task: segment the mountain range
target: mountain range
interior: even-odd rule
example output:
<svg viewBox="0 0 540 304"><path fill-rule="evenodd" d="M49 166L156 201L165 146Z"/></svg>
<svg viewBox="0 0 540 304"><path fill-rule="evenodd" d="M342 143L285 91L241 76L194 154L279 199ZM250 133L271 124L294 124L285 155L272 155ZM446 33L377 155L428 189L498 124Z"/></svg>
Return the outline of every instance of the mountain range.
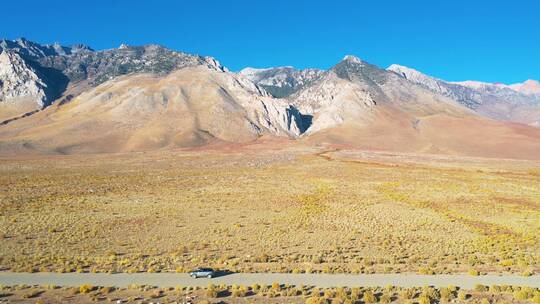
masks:
<svg viewBox="0 0 540 304"><path fill-rule="evenodd" d="M41 45L24 39L0 41L0 154L25 153L63 154L137 151L253 142L264 136L311 145L338 146L363 149L492 157L540 159L540 84L532 79L520 84L507 85L475 82L449 82L426 75L413 69L398 65L383 69L350 55L328 70L310 69L300 70L289 67L259 69L246 68L237 73L230 71L213 58L174 51L158 45L131 46L123 45L115 49L96 51L86 46Z"/></svg>

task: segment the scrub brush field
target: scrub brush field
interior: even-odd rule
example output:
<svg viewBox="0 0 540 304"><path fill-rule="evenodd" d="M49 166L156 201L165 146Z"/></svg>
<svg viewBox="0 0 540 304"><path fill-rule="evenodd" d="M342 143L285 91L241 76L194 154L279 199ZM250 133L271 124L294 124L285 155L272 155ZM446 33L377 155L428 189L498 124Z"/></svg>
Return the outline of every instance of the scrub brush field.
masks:
<svg viewBox="0 0 540 304"><path fill-rule="evenodd" d="M515 286L493 286L476 285L473 290L465 290L452 286L437 288L427 286L419 288L399 288L391 286L376 288L355 287L319 288L311 286L294 286L276 283L270 285L254 284L250 286L240 285L217 285L211 284L204 288L195 288L179 286L166 288L142 285L133 285L126 288L104 287L88 285L82 285L78 287L40 286L27 286L23 285L0 287L0 299L20 303L90 303L99 302L120 303L199 303L203 304L218 303L294 303L321 304L340 303L344 304L361 303L369 304L376 303L417 303L421 304L438 303L476 303L480 304L501 303L540 303L540 291L534 288Z"/></svg>
<svg viewBox="0 0 540 304"><path fill-rule="evenodd" d="M0 160L0 268L9 272L184 272L203 266L239 272L344 273L408 273L431 274L464 273L475 275L490 273L538 274L540 270L540 162L443 157L285 147L281 150L248 148L244 150L164 151L143 153L5 158Z"/></svg>

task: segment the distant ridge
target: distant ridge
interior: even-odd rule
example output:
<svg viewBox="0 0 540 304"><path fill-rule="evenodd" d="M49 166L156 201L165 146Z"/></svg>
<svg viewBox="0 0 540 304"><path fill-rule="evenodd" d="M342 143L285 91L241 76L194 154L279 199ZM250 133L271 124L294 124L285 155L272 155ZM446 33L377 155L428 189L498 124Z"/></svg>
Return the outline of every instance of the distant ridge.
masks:
<svg viewBox="0 0 540 304"><path fill-rule="evenodd" d="M0 154L42 153L53 154L125 152L229 144L246 144L270 137L306 145L324 145L378 150L509 158L540 159L540 96L537 92L538 83L534 81L511 85L471 82L453 83L431 77L413 69L398 65L383 69L350 54L328 70L309 69L299 70L289 66L263 69L247 68L237 73L231 72L214 58L178 52L158 45L131 46L123 44L118 48L96 52L85 46L40 45L23 39L13 41L1 40L0 45Z"/></svg>
<svg viewBox="0 0 540 304"><path fill-rule="evenodd" d="M488 83L475 81L449 82L429 76L410 68L394 64L387 69L396 73L409 80L430 90L435 93L449 97L476 111L480 115L499 120L503 120L527 124L533 126L540 126L540 94L536 94L535 87L536 82L530 80L522 84L508 85L497 83Z"/></svg>

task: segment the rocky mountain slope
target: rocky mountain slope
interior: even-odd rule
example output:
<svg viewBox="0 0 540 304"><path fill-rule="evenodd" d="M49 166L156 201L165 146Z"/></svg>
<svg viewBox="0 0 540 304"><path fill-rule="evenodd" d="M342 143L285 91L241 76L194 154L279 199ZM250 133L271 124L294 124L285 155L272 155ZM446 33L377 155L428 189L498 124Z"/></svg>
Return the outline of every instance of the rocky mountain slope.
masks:
<svg viewBox="0 0 540 304"><path fill-rule="evenodd" d="M242 76L230 72L211 57L205 57L173 51L157 45L149 45L138 47L122 46L116 49L95 52L88 48L82 48L76 51L71 48L61 48L62 53L54 48L36 45L23 39L8 43L3 42L4 48L2 55L19 65L3 63L0 76L6 92L0 101L4 103L20 104L17 98L24 96L41 111L28 117L21 116L26 110L16 113L0 108L3 118L16 117L4 121L4 125L0 130L0 149L12 151L32 150L47 153L104 152L143 150L167 147L184 147L223 142L241 143L255 140L265 134L286 137L296 137L305 129L300 113L293 107L283 101L274 99L263 89ZM59 72L66 80L67 84L61 93L50 94L48 87L55 87L51 76ZM51 96L59 97L55 103L50 102Z"/></svg>
<svg viewBox="0 0 540 304"><path fill-rule="evenodd" d="M522 83L513 84L508 87L512 88L512 89L525 94L540 94L540 82L538 81L529 79Z"/></svg>
<svg viewBox="0 0 540 304"><path fill-rule="evenodd" d="M151 73L163 75L184 67L203 65L218 70L225 70L215 59L173 51L157 45L149 45L134 47L123 45L119 48L95 52L90 48L83 45L77 45L69 47L65 47L58 44L50 45L42 45L23 39L13 40L0 40L0 52L17 54L20 64L33 67L38 72L41 85L48 90L42 90L42 94L33 98L35 105L32 110L41 109L60 97L63 93L69 99L80 92L122 75L138 73ZM0 115L3 119L20 116L26 112L12 112L2 111L7 115ZM14 98L29 96L24 94L17 95L17 91L11 91ZM66 93L67 85L79 87ZM4 82L8 81L0 75L0 81Z"/></svg>
<svg viewBox="0 0 540 304"><path fill-rule="evenodd" d="M47 84L43 81L44 76L40 74L37 70L30 66L18 53L11 51L0 52L0 99L4 102L21 97L29 97L35 99L36 103L41 107L45 105L46 96L45 89L47 88Z"/></svg>
<svg viewBox="0 0 540 304"><path fill-rule="evenodd" d="M432 94L418 86L394 74L379 68L354 56L346 56L343 60L333 67L318 80L290 97L291 103L303 113L313 115L313 122L308 132L313 133L317 131L339 125L345 122L360 124L369 124L374 120L378 109L386 104L392 104L397 106L403 111L409 113L441 113L445 112L458 113L464 113L468 111L452 100L441 95Z"/></svg>
<svg viewBox="0 0 540 304"><path fill-rule="evenodd" d="M278 67L274 68L261 69L249 68L245 68L238 73L260 86L266 89L273 96L279 98L287 97L318 79L324 74L324 71L317 69L310 69L298 70L292 67Z"/></svg>
<svg viewBox="0 0 540 304"><path fill-rule="evenodd" d="M540 129L519 125L496 121L482 117L456 100L442 94L436 93L391 71L384 70L352 56L346 56L342 61L327 71L323 77L289 97L290 102L306 115L312 115L312 124L301 140L311 144L325 144L366 149L480 156L520 158L540 158Z"/></svg>
<svg viewBox="0 0 540 304"><path fill-rule="evenodd" d="M535 93L535 81L528 81L523 84L508 85L485 83L473 81L457 82L449 82L429 76L410 68L394 64L389 67L388 70L397 73L410 81L420 85L432 91L432 92L446 96L456 100L480 114L498 120L504 120L532 125L533 126L540 126L540 95Z"/></svg>
<svg viewBox="0 0 540 304"><path fill-rule="evenodd" d="M85 153L151 150L168 147L188 147L225 142L240 143L252 141L265 134L286 137L294 137L300 134L301 124L297 111L286 104L267 96L251 82L240 79L235 74L215 70L203 65L181 68L166 75L160 75L144 73L119 77L84 92L67 103L54 105L28 118L13 122L0 129L0 150L20 151L31 150L46 153Z"/></svg>
<svg viewBox="0 0 540 304"><path fill-rule="evenodd" d="M217 70L225 69L213 57L205 57L178 52L163 47L158 45L148 45L135 47L123 45L119 48L95 52L85 51L75 53L65 56L50 56L44 57L38 60L40 65L62 71L72 82L82 81L84 80L95 86L114 78L123 75L137 73L151 73L163 75L182 68L191 66L204 65Z"/></svg>
<svg viewBox="0 0 540 304"><path fill-rule="evenodd" d="M81 44L70 46L62 46L58 43L50 45L42 45L28 40L24 38L20 38L16 40L8 40L4 39L0 40L0 52L7 50L11 50L16 52L25 58L35 60L46 57L53 56L58 56L75 54L81 52L89 52L93 51L90 47Z"/></svg>
<svg viewBox="0 0 540 304"><path fill-rule="evenodd" d="M212 58L178 52L155 45L133 47L123 45L117 49L94 51L87 47L41 46L25 40L1 41L0 70L0 120L0 153L89 153L139 151L179 147L252 142L265 136L295 139L302 144L340 146L365 149L515 158L540 158L540 128L513 123L506 120L534 125L540 120L534 82L511 86L474 83L452 83L430 77L412 69L395 65L385 70L353 56L347 56L329 70L298 70L288 67L265 69L245 69L238 73L232 73Z"/></svg>
<svg viewBox="0 0 540 304"><path fill-rule="evenodd" d="M25 60L19 53L11 50L7 50L0 53L0 122L15 117L39 110L51 104L59 95L64 89L67 82L64 76L60 74L42 67L29 60Z"/></svg>

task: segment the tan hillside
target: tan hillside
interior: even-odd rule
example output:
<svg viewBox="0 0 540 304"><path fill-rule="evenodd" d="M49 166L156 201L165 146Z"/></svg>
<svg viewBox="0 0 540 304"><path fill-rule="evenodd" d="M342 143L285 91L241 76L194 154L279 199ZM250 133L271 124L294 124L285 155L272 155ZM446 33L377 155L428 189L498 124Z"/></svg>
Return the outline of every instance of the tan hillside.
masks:
<svg viewBox="0 0 540 304"><path fill-rule="evenodd" d="M291 97L292 103L302 111L313 115L313 124L303 136L303 141L316 145L326 144L374 150L493 157L533 159L540 159L540 129L523 125L484 118L452 99L430 91L395 74L378 68L355 57L349 56L334 67L321 79Z"/></svg>
<svg viewBox="0 0 540 304"><path fill-rule="evenodd" d="M264 134L271 134L281 136L296 136L299 132L294 112L287 105L268 97L253 84L231 73L213 70L202 66L181 69L166 76L143 74L121 77L84 92L67 103L58 103L33 116L18 120L2 127L0 134L1 147L3 151L31 150L48 153L71 153L137 151L170 147L188 147L221 142L239 143L252 141Z"/></svg>
<svg viewBox="0 0 540 304"><path fill-rule="evenodd" d="M533 106L516 108L498 98L496 109L486 102L475 108L467 103L468 95L450 94L440 87L442 82L414 71L409 78L395 71L382 69L353 56L347 56L328 71L307 71L296 73L291 67L283 71L263 70L258 77L276 92L286 87L292 90L283 99L273 98L263 89L251 81L247 72L237 74L230 72L214 59L175 52L155 45L129 47L99 52L86 51L63 57L66 61L64 65L47 56L40 61L43 66L64 73L71 80L57 100L51 100L55 94L44 95L48 83L57 84L52 76L41 82L40 74L16 53L5 53L2 76L5 99L0 108L0 154L6 155L23 153L58 154L120 152L216 146L228 149L237 149L262 137L280 147L285 139L301 138L298 144L344 146L359 149L504 158L540 159L540 129L496 119L497 115L482 116L487 110L511 112L522 121L534 122L538 115ZM123 62L129 62L120 71L113 68ZM79 65L89 67L84 74L78 70ZM35 96L44 98L40 104Z"/></svg>
<svg viewBox="0 0 540 304"><path fill-rule="evenodd" d="M353 121L304 137L302 140L308 143L319 145L323 144L361 149L385 151L424 153L484 157L540 160L540 129L519 124L496 121L484 118L471 116L460 117L443 114L438 114L423 116L409 116L391 107L382 106L376 112L376 116L371 124L360 126Z"/></svg>

